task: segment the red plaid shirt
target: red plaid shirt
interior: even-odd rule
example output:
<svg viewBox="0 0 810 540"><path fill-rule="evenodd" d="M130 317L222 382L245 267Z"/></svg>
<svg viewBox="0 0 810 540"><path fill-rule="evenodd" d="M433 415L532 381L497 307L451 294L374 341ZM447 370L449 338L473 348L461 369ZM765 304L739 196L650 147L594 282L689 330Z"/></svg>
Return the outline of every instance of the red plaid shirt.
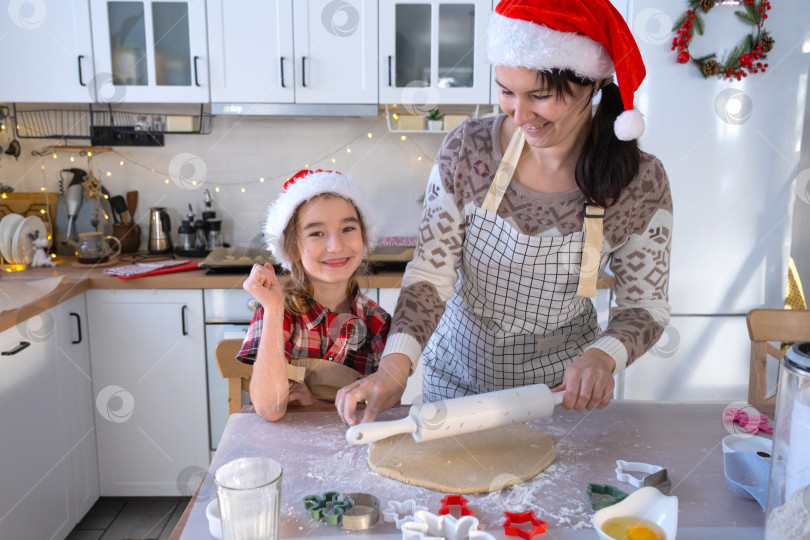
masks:
<svg viewBox="0 0 810 540"><path fill-rule="evenodd" d="M352 368L364 375L376 372L390 326L391 316L375 302L358 292L349 313L335 314L311 298L311 309L305 315L295 315L286 310L284 314L283 333L285 344L285 354L288 360L295 358L320 358L340 363ZM253 365L256 358L262 331L264 308L260 306L256 311L237 358L244 363Z"/></svg>

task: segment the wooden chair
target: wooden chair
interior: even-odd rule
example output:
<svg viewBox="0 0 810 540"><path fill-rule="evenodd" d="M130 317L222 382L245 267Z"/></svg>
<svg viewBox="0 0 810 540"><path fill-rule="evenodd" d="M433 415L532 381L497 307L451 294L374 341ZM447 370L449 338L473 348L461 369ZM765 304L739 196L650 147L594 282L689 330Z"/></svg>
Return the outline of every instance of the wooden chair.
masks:
<svg viewBox="0 0 810 540"><path fill-rule="evenodd" d="M785 354L777 347L768 342L797 342L810 340L810 310L758 309L750 310L747 316L747 326L751 342L748 402L755 405L770 404L775 403L775 396L767 397L767 361L768 355L780 361Z"/></svg>
<svg viewBox="0 0 810 540"><path fill-rule="evenodd" d="M236 356L240 349L243 341L242 339L226 339L219 342L216 346L214 352L216 362L220 373L222 377L228 379L228 415L240 412L242 408L242 391L249 391L249 380L252 374L253 366L237 361Z"/></svg>

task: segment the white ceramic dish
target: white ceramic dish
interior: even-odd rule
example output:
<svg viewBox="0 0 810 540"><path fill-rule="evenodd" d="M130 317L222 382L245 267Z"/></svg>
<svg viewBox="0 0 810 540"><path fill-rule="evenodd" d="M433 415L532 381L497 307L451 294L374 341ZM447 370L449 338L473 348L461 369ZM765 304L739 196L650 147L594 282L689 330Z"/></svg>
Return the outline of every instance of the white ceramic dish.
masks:
<svg viewBox="0 0 810 540"><path fill-rule="evenodd" d="M215 498L206 506L206 514L209 524L209 531L214 538L218 540L222 540L222 531L221 516L217 497Z"/></svg>
<svg viewBox="0 0 810 540"><path fill-rule="evenodd" d="M34 239L39 238L47 238L47 230L43 222L39 217L33 216L28 216L22 220L18 227L13 239L12 250L13 257L18 264L30 265L34 257L35 246L33 244Z"/></svg>
<svg viewBox="0 0 810 540"><path fill-rule="evenodd" d="M609 519L621 517L642 518L659 526L665 532L665 540L675 540L677 531L678 511L678 498L674 496L668 496L663 494L657 489L653 487L645 487L636 491L622 501L598 511L593 515L593 522L600 539L605 540L614 540L603 531L602 527Z"/></svg>
<svg viewBox="0 0 810 540"><path fill-rule="evenodd" d="M0 253L6 263L14 263L12 252L13 237L15 235L20 223L23 221L24 217L18 214L9 214L0 219Z"/></svg>
<svg viewBox="0 0 810 540"><path fill-rule="evenodd" d="M723 453L736 452L764 452L770 455L772 454L773 444L772 440L761 436L743 435L728 435L722 439L722 447Z"/></svg>

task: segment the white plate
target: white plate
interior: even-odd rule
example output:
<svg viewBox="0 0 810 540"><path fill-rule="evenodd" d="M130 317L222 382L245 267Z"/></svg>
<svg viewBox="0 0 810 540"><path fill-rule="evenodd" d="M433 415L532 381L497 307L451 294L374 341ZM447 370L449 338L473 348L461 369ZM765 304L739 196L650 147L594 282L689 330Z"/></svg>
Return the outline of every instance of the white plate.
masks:
<svg viewBox="0 0 810 540"><path fill-rule="evenodd" d="M36 238L47 238L47 230L44 223L39 217L33 216L28 216L19 225L13 239L12 252L14 258L18 264L30 265L33 260L35 248L33 241Z"/></svg>
<svg viewBox="0 0 810 540"><path fill-rule="evenodd" d="M24 217L19 214L12 213L5 216L0 221L0 252L5 262L10 264L15 262L12 256L12 248L13 238L18 228L19 224L23 221Z"/></svg>

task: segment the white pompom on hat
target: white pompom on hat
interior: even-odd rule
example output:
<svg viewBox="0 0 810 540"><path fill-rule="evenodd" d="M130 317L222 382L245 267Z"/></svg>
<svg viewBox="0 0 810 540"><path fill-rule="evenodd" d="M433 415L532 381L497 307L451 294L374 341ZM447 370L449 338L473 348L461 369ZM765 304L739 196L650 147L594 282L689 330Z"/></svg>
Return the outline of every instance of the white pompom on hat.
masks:
<svg viewBox="0 0 810 540"><path fill-rule="evenodd" d="M614 130L619 140L631 140L639 138L645 129L642 114L633 108L634 94L645 77L646 72L640 52L629 28L621 15L608 0L501 0L490 19L487 40L488 61L492 64L510 67L523 67L544 71L554 69L571 70L579 76L593 80L601 79L615 73L624 109L614 124Z"/></svg>
<svg viewBox="0 0 810 540"><path fill-rule="evenodd" d="M284 231L297 208L302 204L319 195L332 194L342 197L353 204L357 210L365 228L368 244L373 246L375 242L375 230L370 206L364 197L360 188L349 176L336 171L320 170L313 171L305 169L297 173L285 182L283 190L272 204L268 206L268 212L264 227L266 245L273 255L275 261L287 270L291 270L292 263L284 249Z"/></svg>

